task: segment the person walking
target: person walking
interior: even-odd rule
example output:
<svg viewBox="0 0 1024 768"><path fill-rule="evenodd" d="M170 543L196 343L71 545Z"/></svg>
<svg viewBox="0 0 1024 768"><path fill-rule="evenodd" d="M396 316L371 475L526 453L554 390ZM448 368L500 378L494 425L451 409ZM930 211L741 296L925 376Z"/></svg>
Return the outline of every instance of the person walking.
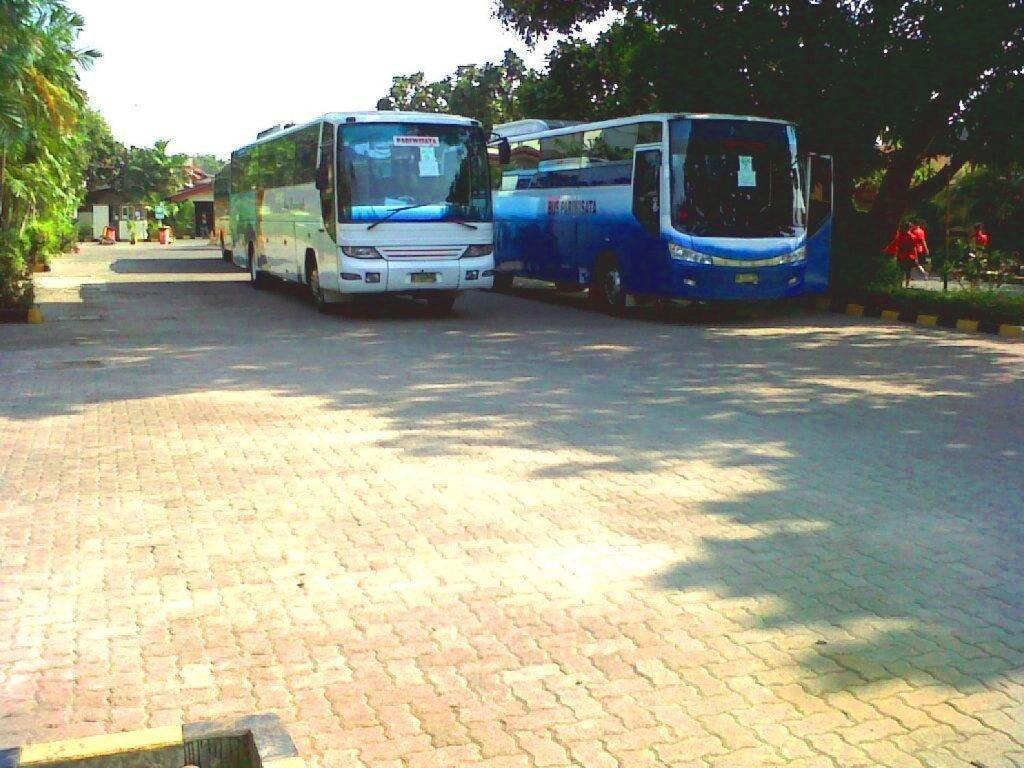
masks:
<svg viewBox="0 0 1024 768"><path fill-rule="evenodd" d="M921 272L922 276L927 278L928 274L925 265L930 255L930 252L927 241L927 234L923 224L919 221L913 221L910 233L914 236L917 241L917 269Z"/></svg>
<svg viewBox="0 0 1024 768"><path fill-rule="evenodd" d="M972 244L979 249L985 249L988 247L990 238L988 233L984 231L983 225L980 223L974 224L974 231L972 237Z"/></svg>
<svg viewBox="0 0 1024 768"><path fill-rule="evenodd" d="M904 287L909 288L914 271L918 268L917 256L919 244L917 239L912 233L914 226L913 222L907 221L896 234L894 238L886 248L885 252L895 257L900 268L904 274Z"/></svg>

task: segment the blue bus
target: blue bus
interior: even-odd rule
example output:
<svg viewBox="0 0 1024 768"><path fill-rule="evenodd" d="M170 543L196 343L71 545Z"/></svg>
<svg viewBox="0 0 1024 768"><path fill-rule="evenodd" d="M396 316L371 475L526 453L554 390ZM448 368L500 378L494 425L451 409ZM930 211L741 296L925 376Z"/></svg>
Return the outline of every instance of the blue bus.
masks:
<svg viewBox="0 0 1024 768"><path fill-rule="evenodd" d="M515 275L548 281L565 290L589 290L590 301L609 312L656 299L723 301L778 299L825 292L828 284L833 208L832 158L801 152L798 127L785 121L739 116L703 114L650 114L593 123L551 125L536 119L496 126L491 155L500 172L492 174L494 189L496 288L510 289Z"/></svg>

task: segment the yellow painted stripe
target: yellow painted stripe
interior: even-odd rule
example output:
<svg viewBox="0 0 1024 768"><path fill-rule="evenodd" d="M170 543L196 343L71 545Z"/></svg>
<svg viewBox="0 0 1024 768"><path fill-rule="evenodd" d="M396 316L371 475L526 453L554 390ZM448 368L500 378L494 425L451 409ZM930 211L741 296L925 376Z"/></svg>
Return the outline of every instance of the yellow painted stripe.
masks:
<svg viewBox="0 0 1024 768"><path fill-rule="evenodd" d="M978 331L979 322L975 320L960 319L956 323L956 329L961 331L974 332Z"/></svg>
<svg viewBox="0 0 1024 768"><path fill-rule="evenodd" d="M893 310L884 310L881 315L881 319L888 321L899 321L900 312Z"/></svg>
<svg viewBox="0 0 1024 768"><path fill-rule="evenodd" d="M306 768L304 761L298 757L290 757L270 761L262 763L262 768Z"/></svg>
<svg viewBox="0 0 1024 768"><path fill-rule="evenodd" d="M846 310L846 314L850 316L859 317L863 316L864 306L856 304L848 304Z"/></svg>
<svg viewBox="0 0 1024 768"><path fill-rule="evenodd" d="M104 735L43 744L29 745L23 748L20 757L20 766L38 765L51 762L81 760L112 755L120 753L156 749L183 744L182 726L168 726L159 728L124 733Z"/></svg>
<svg viewBox="0 0 1024 768"><path fill-rule="evenodd" d="M27 323L37 324L42 323L44 320L43 314L39 308L33 307L28 310L27 315Z"/></svg>
<svg viewBox="0 0 1024 768"><path fill-rule="evenodd" d="M1020 338L1024 337L1024 326L1002 324L999 328L999 335L1008 338Z"/></svg>
<svg viewBox="0 0 1024 768"><path fill-rule="evenodd" d="M916 323L919 325L933 327L937 325L938 320L938 316L922 314L917 317Z"/></svg>

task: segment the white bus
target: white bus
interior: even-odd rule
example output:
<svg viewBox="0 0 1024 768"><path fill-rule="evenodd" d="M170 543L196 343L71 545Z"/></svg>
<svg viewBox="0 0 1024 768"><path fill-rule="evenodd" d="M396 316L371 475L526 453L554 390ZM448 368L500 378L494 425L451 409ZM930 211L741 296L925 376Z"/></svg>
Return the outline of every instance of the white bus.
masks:
<svg viewBox="0 0 1024 768"><path fill-rule="evenodd" d="M485 135L479 121L453 116L395 112L330 113L307 124L277 128L261 133L257 141L232 153L230 179L230 256L236 265L248 269L253 287L263 288L269 277L306 285L318 310L359 295L406 294L421 297L437 312L449 313L460 291L492 287L494 274L492 207Z"/></svg>

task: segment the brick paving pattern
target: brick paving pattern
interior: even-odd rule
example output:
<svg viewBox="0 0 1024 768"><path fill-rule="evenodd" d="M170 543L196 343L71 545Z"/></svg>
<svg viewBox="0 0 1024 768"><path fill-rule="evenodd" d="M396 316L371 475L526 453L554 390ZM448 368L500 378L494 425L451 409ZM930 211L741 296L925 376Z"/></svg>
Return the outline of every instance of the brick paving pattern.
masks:
<svg viewBox="0 0 1024 768"><path fill-rule="evenodd" d="M255 293L210 250L88 247L41 279L44 326L0 326L0 746L270 711L280 714L310 766L595 766L1024 766L1024 344L832 316L715 324L604 318L564 301L485 295L466 297L451 319L430 319L404 305L323 318L288 292Z"/></svg>

